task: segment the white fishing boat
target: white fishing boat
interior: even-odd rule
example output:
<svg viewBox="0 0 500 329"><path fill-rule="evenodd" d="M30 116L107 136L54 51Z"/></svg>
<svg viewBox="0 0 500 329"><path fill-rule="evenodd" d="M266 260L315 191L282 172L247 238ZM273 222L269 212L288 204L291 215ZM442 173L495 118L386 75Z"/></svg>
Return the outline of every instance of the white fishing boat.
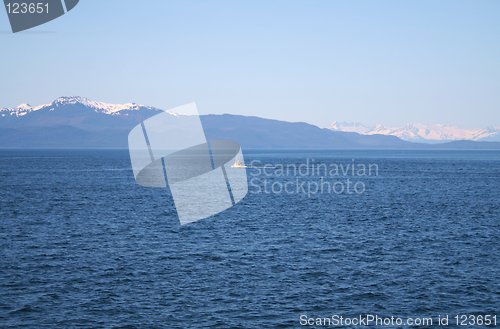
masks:
<svg viewBox="0 0 500 329"><path fill-rule="evenodd" d="M235 160L234 164L231 165L231 168L247 168L247 167L243 161L244 160L238 159L236 160Z"/></svg>

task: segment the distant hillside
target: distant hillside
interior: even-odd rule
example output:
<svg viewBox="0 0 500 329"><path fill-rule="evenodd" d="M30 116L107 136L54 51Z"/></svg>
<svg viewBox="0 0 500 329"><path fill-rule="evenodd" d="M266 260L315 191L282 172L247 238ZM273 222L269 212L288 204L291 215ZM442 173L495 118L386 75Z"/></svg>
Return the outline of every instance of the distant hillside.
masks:
<svg viewBox="0 0 500 329"><path fill-rule="evenodd" d="M411 147L411 143L406 142L396 137L379 135L367 136L355 133L335 132L328 129L322 129L316 126L310 124L299 122L294 123L246 116L223 114L225 115L210 115L202 116L202 121L208 139L229 139L237 141L243 146L247 148L285 148L308 149L326 149L330 148L339 149L366 148L398 148Z"/></svg>
<svg viewBox="0 0 500 329"><path fill-rule="evenodd" d="M27 104L14 108L0 108L0 148L127 148L128 134L132 128L143 120L161 112L158 108L133 103L123 104L111 104L93 101L82 97L61 97L50 103L33 107ZM500 149L500 143L459 142L429 146L425 144L410 143L394 136L376 135L365 135L352 132L335 131L300 122L294 123L247 116L223 114L225 115L204 115L201 119L208 139L230 139L238 142L244 148L269 149L273 148L318 149L408 149L438 147L445 148Z"/></svg>
<svg viewBox="0 0 500 329"><path fill-rule="evenodd" d="M355 122L333 122L329 128L335 131L354 132L366 135L371 135L378 134L395 136L404 140L414 142L441 143L448 141L468 140L477 141L500 141L500 127L491 126L484 129L465 129L450 125L438 124L408 124L404 126L396 128L390 128L380 125L370 126Z"/></svg>

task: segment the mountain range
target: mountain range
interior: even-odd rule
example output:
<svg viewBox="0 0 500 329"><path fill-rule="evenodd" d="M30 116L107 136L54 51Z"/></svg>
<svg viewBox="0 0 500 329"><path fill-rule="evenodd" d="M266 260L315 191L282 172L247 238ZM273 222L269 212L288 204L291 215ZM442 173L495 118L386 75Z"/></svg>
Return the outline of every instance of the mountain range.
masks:
<svg viewBox="0 0 500 329"><path fill-rule="evenodd" d="M333 131L354 132L366 135L375 135L379 134L395 136L404 140L414 142L424 142L431 143L451 141L461 140L484 141L500 141L500 126L493 126L483 129L474 129L460 128L452 125L436 124L430 124L410 123L401 127L391 128L386 127L380 124L371 126L355 122L333 122L330 127Z"/></svg>
<svg viewBox="0 0 500 329"><path fill-rule="evenodd" d="M127 148L129 131L143 120L164 111L158 108L134 103L120 104L113 104L98 102L81 97L60 97L50 103L36 106L24 104L14 108L0 108L0 148ZM413 143L394 136L379 134L365 134L318 127L304 122L288 122L249 116L227 114L213 115L200 116L207 139L230 139L238 142L243 148L266 149L278 148L285 149L405 149L425 148L471 149L500 149L500 143L484 142L458 141L433 145ZM168 113L175 117L176 113Z"/></svg>

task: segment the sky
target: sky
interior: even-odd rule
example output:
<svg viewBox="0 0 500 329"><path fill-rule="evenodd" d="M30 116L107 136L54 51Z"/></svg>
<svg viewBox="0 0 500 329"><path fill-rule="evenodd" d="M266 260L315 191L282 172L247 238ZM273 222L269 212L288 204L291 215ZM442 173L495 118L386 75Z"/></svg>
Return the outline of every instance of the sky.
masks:
<svg viewBox="0 0 500 329"><path fill-rule="evenodd" d="M0 107L10 107L25 103L35 105L47 103L60 96L83 96L94 100L115 103L135 102L167 109L190 102L196 102L201 113L231 113L294 121L303 121L325 127L335 120L399 126L409 122L454 124L460 127L481 128L500 124L500 0L415 0L411 1L269 0L236 1L200 0L164 1L82 0L74 9L58 19L25 32L11 34L6 12L0 7Z"/></svg>

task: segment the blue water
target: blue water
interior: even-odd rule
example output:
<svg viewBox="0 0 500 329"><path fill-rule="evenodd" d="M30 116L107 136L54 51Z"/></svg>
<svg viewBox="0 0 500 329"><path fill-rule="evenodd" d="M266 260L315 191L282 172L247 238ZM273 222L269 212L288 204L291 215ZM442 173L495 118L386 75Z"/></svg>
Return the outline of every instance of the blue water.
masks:
<svg viewBox="0 0 500 329"><path fill-rule="evenodd" d="M383 316L436 316L440 314L500 314L500 278L500 152L420 151L281 151L254 151L245 154L246 161L256 160L272 164L302 164L309 158L316 163L377 163L379 174L367 177L350 177L363 182L366 190L360 194L249 193L243 201L232 208L207 220L180 227L171 197L166 190L140 187L133 180L127 151L0 151L0 328L299 328L299 315L318 316L372 314ZM272 177L265 178L277 182L295 179L294 174ZM254 169L248 169L249 179L258 174ZM304 180L315 180L319 177L299 177Z"/></svg>

